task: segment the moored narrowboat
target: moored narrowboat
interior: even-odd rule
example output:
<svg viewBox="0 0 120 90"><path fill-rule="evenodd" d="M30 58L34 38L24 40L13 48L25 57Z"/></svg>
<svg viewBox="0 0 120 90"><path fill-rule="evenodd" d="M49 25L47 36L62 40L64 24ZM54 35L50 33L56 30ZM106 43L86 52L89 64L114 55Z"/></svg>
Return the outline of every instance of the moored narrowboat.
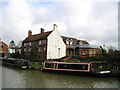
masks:
<svg viewBox="0 0 120 90"><path fill-rule="evenodd" d="M23 59L16 59L12 58L8 58L6 59L2 59L2 65L5 66L12 66L16 68L26 69L29 68L29 62L27 60Z"/></svg>
<svg viewBox="0 0 120 90"><path fill-rule="evenodd" d="M112 72L110 70L100 71L95 71L93 68L93 64L91 63L78 63L64 62L49 61L45 61L43 64L43 67L40 69L43 71L53 71L57 72L55 71L60 72L64 72L76 74L76 73L79 74L91 74L94 75L92 74L97 75L109 74Z"/></svg>

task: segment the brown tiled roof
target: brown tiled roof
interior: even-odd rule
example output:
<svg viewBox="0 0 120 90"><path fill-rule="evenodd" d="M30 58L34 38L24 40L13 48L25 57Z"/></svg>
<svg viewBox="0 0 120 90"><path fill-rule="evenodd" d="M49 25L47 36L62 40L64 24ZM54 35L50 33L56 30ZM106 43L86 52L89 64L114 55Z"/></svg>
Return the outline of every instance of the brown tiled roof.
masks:
<svg viewBox="0 0 120 90"><path fill-rule="evenodd" d="M79 40L75 38L68 37L64 36L60 36L64 39L72 39L78 41L82 41L83 44L89 44L87 41L83 40Z"/></svg>
<svg viewBox="0 0 120 90"><path fill-rule="evenodd" d="M44 32L39 34L35 34L27 37L24 41L25 42L34 41L38 40L45 39L49 36L52 31L48 31L50 32Z"/></svg>

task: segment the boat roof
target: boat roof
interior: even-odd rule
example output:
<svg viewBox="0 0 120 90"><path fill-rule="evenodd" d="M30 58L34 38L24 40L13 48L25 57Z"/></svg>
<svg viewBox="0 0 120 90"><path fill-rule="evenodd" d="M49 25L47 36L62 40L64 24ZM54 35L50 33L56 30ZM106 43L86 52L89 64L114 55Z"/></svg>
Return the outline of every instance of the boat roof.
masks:
<svg viewBox="0 0 120 90"><path fill-rule="evenodd" d="M68 64L90 64L90 62L64 62L52 61L46 61L44 62L51 63L55 63Z"/></svg>

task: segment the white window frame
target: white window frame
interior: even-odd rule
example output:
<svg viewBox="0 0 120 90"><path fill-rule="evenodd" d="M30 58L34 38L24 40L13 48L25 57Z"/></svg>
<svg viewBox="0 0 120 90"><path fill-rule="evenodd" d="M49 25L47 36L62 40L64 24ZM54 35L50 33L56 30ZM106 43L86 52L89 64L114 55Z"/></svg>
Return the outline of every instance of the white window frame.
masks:
<svg viewBox="0 0 120 90"><path fill-rule="evenodd" d="M66 44L69 45L69 39L66 39Z"/></svg>
<svg viewBox="0 0 120 90"><path fill-rule="evenodd" d="M79 44L83 44L82 40L81 42L80 40Z"/></svg>
<svg viewBox="0 0 120 90"><path fill-rule="evenodd" d="M31 48L29 48L29 53L31 50Z"/></svg>
<svg viewBox="0 0 120 90"><path fill-rule="evenodd" d="M92 50L93 54L96 54L96 50L94 49Z"/></svg>
<svg viewBox="0 0 120 90"><path fill-rule="evenodd" d="M93 53L92 49L89 50L90 54L94 54Z"/></svg>
<svg viewBox="0 0 120 90"><path fill-rule="evenodd" d="M39 47L38 52L41 52L41 47Z"/></svg>
<svg viewBox="0 0 120 90"><path fill-rule="evenodd" d="M71 38L70 43L70 45L73 45L73 40Z"/></svg>
<svg viewBox="0 0 120 90"><path fill-rule="evenodd" d="M41 39L40 41L39 39L39 45L43 44L42 43Z"/></svg>
<svg viewBox="0 0 120 90"><path fill-rule="evenodd" d="M26 46L26 43L24 43L24 46Z"/></svg>
<svg viewBox="0 0 120 90"><path fill-rule="evenodd" d="M83 50L83 55L86 55L86 50Z"/></svg>
<svg viewBox="0 0 120 90"><path fill-rule="evenodd" d="M24 48L24 52L26 52L26 48Z"/></svg>
<svg viewBox="0 0 120 90"><path fill-rule="evenodd" d="M31 46L31 42L29 42L29 46Z"/></svg>
<svg viewBox="0 0 120 90"><path fill-rule="evenodd" d="M44 52L46 49L46 47L44 47Z"/></svg>

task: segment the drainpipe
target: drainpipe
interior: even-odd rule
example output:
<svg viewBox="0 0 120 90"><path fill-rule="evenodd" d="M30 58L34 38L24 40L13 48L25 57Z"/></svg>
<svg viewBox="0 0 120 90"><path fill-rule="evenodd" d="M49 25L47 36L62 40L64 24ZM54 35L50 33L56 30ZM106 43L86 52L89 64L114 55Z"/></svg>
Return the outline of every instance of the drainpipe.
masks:
<svg viewBox="0 0 120 90"><path fill-rule="evenodd" d="M58 57L60 60L60 48L58 48Z"/></svg>

